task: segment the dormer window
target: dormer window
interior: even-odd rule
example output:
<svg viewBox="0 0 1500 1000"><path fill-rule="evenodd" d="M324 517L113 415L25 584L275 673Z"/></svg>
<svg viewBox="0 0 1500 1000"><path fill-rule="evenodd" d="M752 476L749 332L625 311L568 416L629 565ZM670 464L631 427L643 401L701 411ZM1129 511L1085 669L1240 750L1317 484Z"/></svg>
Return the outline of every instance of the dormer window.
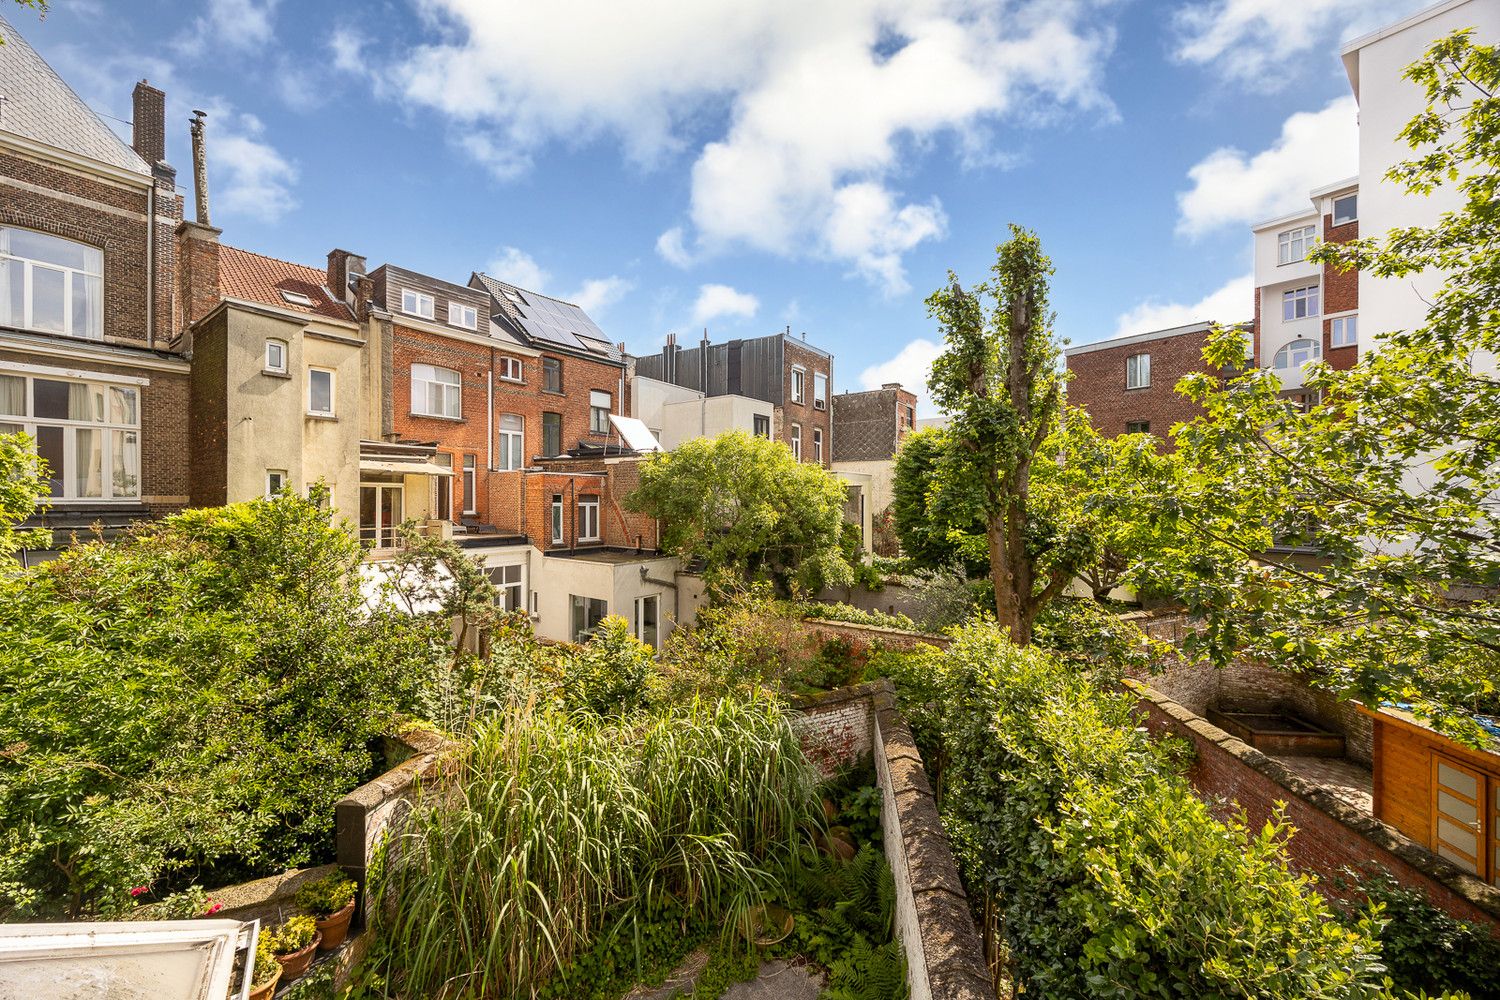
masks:
<svg viewBox="0 0 1500 1000"><path fill-rule="evenodd" d="M448 324L472 330L477 329L477 312L476 307L456 302L450 302L448 309Z"/></svg>
<svg viewBox="0 0 1500 1000"><path fill-rule="evenodd" d="M430 320L435 317L433 296L408 289L402 289L402 312L411 315Z"/></svg>
<svg viewBox="0 0 1500 1000"><path fill-rule="evenodd" d="M0 227L0 325L94 340L102 340L102 251L95 247L26 229Z"/></svg>
<svg viewBox="0 0 1500 1000"><path fill-rule="evenodd" d="M306 307L312 307L314 303L311 297L303 293L289 290L281 290L280 295L285 302L294 305Z"/></svg>

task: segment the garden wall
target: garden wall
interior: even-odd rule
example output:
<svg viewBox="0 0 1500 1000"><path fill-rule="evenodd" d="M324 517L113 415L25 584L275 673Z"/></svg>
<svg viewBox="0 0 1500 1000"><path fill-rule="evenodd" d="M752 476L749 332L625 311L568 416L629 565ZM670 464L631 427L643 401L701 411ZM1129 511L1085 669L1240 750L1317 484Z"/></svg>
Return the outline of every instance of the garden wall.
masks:
<svg viewBox="0 0 1500 1000"><path fill-rule="evenodd" d="M1188 775L1200 795L1223 817L1243 808L1250 828L1258 829L1281 803L1297 832L1287 843L1287 852L1295 867L1319 877L1319 889L1334 896L1338 888L1329 882L1342 869L1381 865L1403 884L1424 889L1434 905L1457 917L1489 925L1500 935L1500 891L1451 865L1390 826L1338 798L1212 724L1146 684L1128 679L1124 684L1138 697L1144 725L1155 734L1171 733L1188 741L1196 755Z"/></svg>
<svg viewBox="0 0 1500 1000"><path fill-rule="evenodd" d="M805 632L809 637L824 641L837 637L871 645L878 644L886 648L907 651L924 644L946 649L952 640L942 635L873 626L816 618L803 618L802 623Z"/></svg>
<svg viewBox="0 0 1500 1000"><path fill-rule="evenodd" d="M896 931L906 953L911 1000L993 1000L995 994L984 958L983 948L919 752L907 725L895 707L894 687L886 679L802 700L793 723L808 753L825 773L872 753L881 791L884 851L897 885Z"/></svg>

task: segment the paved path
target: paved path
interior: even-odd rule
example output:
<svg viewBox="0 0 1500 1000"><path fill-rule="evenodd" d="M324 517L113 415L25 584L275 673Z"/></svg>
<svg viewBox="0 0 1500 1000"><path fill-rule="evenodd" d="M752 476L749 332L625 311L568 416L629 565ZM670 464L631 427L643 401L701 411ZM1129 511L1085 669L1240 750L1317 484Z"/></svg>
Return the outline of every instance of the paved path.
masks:
<svg viewBox="0 0 1500 1000"><path fill-rule="evenodd" d="M723 1000L815 1000L822 989L823 977L804 966L793 966L783 960L778 959L762 963L757 978L753 981L735 984L724 995Z"/></svg>

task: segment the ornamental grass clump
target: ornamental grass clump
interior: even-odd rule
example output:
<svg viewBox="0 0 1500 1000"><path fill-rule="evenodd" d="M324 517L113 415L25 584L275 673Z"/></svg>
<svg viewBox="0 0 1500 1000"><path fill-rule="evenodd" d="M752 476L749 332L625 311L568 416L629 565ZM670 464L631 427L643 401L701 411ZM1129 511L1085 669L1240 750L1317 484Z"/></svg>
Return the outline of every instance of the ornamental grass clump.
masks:
<svg viewBox="0 0 1500 1000"><path fill-rule="evenodd" d="M402 836L391 842L373 909L382 952L376 959L398 995L432 997L528 997L548 987L555 996L589 996L591 984L569 982L573 960L609 952L614 969L589 969L593 978L642 964L638 940L655 935L664 918L679 923L682 938L752 903L769 887L768 861L789 853L816 806L815 778L782 712L772 701L756 698L693 703L613 722L587 712L566 713L553 707L515 710L480 728L471 751L454 763L415 811Z"/></svg>

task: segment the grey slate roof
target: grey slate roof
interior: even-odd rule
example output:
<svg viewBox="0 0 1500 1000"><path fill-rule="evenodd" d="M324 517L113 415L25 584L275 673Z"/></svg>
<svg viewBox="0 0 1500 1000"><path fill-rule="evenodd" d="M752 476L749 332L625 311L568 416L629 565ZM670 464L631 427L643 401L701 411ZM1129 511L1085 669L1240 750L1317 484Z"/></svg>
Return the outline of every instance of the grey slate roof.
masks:
<svg viewBox="0 0 1500 1000"><path fill-rule="evenodd" d="M0 117L0 130L71 153L96 160L150 177L150 166L104 122L58 75L25 40L12 24L0 15L0 32L6 43L0 47L0 93L5 99Z"/></svg>

